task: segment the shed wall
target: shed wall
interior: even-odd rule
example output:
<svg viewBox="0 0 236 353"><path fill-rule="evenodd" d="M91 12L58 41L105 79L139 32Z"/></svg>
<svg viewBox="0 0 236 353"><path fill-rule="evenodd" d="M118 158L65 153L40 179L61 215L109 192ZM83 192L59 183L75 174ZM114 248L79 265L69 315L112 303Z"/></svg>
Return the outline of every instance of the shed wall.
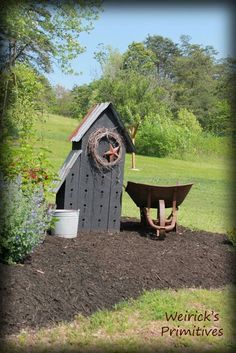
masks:
<svg viewBox="0 0 236 353"><path fill-rule="evenodd" d="M83 136L82 141L77 142L73 142L72 149L83 149L81 154L68 175L64 187L64 201L62 195L63 191L59 192L61 205L64 202L64 209L80 209L80 213L78 231L83 231L87 232L94 231L112 231L119 232L120 228L121 204L124 167L126 148L123 142L122 155L119 164L107 170L100 171L94 167L91 158L88 154L87 148L88 140L92 132L100 128L105 128L110 129L117 128L117 132L122 136L122 132L114 116L110 110L106 110L100 116ZM100 147L105 148L101 142Z"/></svg>

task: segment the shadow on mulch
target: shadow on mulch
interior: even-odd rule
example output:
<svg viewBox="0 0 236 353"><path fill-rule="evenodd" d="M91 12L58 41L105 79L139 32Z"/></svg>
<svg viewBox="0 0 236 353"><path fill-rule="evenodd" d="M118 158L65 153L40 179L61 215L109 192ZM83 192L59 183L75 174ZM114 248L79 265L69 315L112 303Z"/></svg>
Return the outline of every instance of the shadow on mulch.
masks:
<svg viewBox="0 0 236 353"><path fill-rule="evenodd" d="M99 309L110 308L115 304L125 299L138 297L144 290L170 288L183 288L188 287L215 288L234 283L235 277L234 261L235 253L232 247L227 243L224 235L211 233L203 231L193 231L179 226L177 232L168 233L163 241L156 241L153 233L146 229L142 228L138 222L128 218L122 222L120 234L96 233L80 233L76 239L65 239L51 236L47 236L45 240L23 264L11 266L0 264L0 270L2 277L0 288L0 295L2 299L2 334L16 333L25 328L35 328L47 326L63 321L71 321L76 314L90 315Z"/></svg>

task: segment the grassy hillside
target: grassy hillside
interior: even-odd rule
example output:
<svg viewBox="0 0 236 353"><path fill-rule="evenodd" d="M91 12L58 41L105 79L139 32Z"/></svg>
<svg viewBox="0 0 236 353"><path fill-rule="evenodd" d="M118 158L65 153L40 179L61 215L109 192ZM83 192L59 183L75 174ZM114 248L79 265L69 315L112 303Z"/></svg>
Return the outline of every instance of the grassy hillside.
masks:
<svg viewBox="0 0 236 353"><path fill-rule="evenodd" d="M45 119L39 122L37 128L38 128L39 144L44 147L48 148L52 152L49 158L55 170L59 170L64 160L71 148L71 143L67 140L72 131L78 126L78 122L74 119L66 118L61 116L55 115L49 115L43 118Z"/></svg>
<svg viewBox="0 0 236 353"><path fill-rule="evenodd" d="M228 229L232 228L232 213L233 187L232 162L227 158L216 158L208 160L204 156L196 161L176 160L168 158L160 158L141 156L137 156L137 166L138 170L131 170L131 155L126 155L124 185L128 180L136 182L151 184L168 185L175 184L176 182L183 183L194 182L193 187L179 211L179 223L187 227L225 233ZM52 152L49 157L55 170L59 170L71 147L68 137L78 124L76 120L54 115L49 115L44 122L39 123L38 128L40 139L40 144L45 147L49 148ZM139 210L124 191L122 210L122 215L139 217Z"/></svg>

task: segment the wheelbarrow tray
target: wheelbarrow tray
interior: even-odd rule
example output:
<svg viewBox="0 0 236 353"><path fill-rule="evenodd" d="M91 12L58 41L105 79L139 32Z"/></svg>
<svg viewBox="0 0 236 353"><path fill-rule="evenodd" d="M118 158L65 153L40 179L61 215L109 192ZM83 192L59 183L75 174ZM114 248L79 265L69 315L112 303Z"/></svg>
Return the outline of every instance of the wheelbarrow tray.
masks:
<svg viewBox="0 0 236 353"><path fill-rule="evenodd" d="M141 208L147 207L154 208L159 208L159 200L165 200L165 208L171 208L173 204L174 193L175 194L176 204L177 208L182 203L190 190L193 184L192 183L188 184L180 184L169 186L160 186L143 184L131 182L127 183L126 191L138 207ZM149 192L151 195L151 201L150 199L151 204L148 206L148 196Z"/></svg>

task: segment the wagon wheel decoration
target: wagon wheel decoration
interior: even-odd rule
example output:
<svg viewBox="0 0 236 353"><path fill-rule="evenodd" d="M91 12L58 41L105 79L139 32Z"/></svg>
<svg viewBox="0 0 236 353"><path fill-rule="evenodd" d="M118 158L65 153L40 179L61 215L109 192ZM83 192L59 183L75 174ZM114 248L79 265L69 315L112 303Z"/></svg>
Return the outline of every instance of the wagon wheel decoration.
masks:
<svg viewBox="0 0 236 353"><path fill-rule="evenodd" d="M99 168L105 168L109 169L118 164L121 159L122 155L122 139L120 135L112 129L101 128L94 131L90 136L88 143L88 150L95 164ZM107 141L109 145L109 149L102 154L99 150L100 144L102 140Z"/></svg>

